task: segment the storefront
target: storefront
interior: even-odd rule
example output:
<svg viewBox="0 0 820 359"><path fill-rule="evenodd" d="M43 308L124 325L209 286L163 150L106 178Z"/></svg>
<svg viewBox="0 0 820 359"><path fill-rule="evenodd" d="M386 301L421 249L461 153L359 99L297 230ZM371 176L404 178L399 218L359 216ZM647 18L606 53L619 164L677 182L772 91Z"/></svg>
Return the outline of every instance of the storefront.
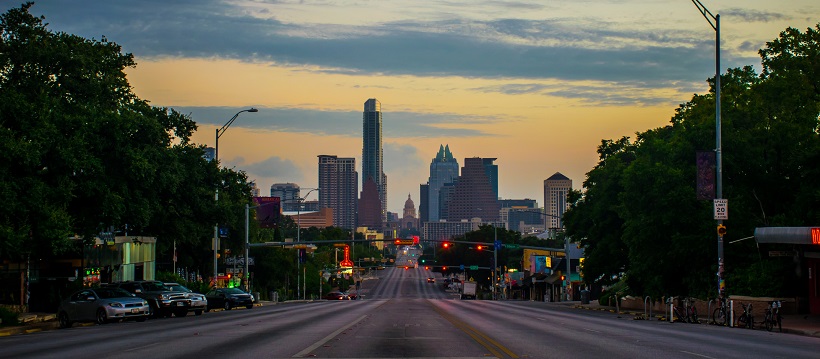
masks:
<svg viewBox="0 0 820 359"><path fill-rule="evenodd" d="M801 270L798 275L805 286L800 292L806 294L807 307L799 306L797 310L807 310L812 314L820 314L820 278L817 273L820 269L820 227L763 227L755 229L754 236L758 244L771 245L792 245L794 256ZM763 253L778 255L778 251L769 251L764 249Z"/></svg>

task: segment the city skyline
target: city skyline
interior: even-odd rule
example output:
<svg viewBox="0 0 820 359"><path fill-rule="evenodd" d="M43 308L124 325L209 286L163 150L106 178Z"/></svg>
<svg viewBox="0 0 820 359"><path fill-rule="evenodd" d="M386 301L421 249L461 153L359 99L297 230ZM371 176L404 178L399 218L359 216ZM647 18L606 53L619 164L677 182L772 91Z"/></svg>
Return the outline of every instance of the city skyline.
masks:
<svg viewBox="0 0 820 359"><path fill-rule="evenodd" d="M690 1L674 0L550 2L522 1L418 1L408 5L391 2L316 1L226 2L222 1L170 2L156 0L107 2L84 0L70 2L36 2L30 13L44 16L51 30L115 42L134 55L138 67L126 69L135 93L155 106L172 107L192 117L200 127L191 140L206 146L214 146L213 132L241 109L259 108L258 114L240 116L220 139L220 160L225 167L246 171L262 190L274 183L294 182L305 188L318 187L316 156L329 153L362 161L361 102L377 97L383 109L384 173L389 179L387 212L401 213L407 194L419 199L419 185L428 180L430 155L445 143L461 162L470 157L497 158L499 197L542 199L544 179L559 171L579 185L597 162L596 148L602 142L667 125L678 105L708 91L707 78L714 76L714 31ZM757 51L789 26L802 31L817 24L820 4L807 0L786 2L703 0L710 12L721 15L722 74L729 68L751 65L760 70Z"/></svg>

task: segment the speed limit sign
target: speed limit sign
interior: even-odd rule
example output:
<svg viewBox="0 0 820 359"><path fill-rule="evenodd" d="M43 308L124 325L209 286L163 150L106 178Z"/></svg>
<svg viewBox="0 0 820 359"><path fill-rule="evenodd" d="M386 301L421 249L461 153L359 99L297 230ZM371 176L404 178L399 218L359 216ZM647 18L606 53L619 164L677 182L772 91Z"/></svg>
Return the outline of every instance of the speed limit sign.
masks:
<svg viewBox="0 0 820 359"><path fill-rule="evenodd" d="M714 220L728 220L728 199L714 199Z"/></svg>

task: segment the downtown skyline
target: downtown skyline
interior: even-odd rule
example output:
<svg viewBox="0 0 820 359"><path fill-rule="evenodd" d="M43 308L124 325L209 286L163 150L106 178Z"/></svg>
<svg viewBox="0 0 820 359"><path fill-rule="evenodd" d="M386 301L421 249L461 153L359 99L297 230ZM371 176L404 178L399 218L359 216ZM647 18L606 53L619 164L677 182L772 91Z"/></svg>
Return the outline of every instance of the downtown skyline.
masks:
<svg viewBox="0 0 820 359"><path fill-rule="evenodd" d="M448 145L460 164L470 157L498 158L500 197L543 199L543 180L560 171L579 187L597 161L596 149L602 140L615 139L666 125L679 104L708 91L707 78L714 76L714 32L689 0L614 1L571 2L519 1L420 1L409 4L387 1L120 1L36 2L30 13L45 16L50 29L98 39L104 36L134 55L138 67L126 70L135 93L155 106L172 107L190 116L200 125L192 141L207 146L214 146L214 131L240 110L255 106L260 112L241 115L220 140L220 159L224 166L247 172L265 195L273 183L294 182L305 188L318 186L316 156L326 154L356 158L361 172L361 104L371 97L380 100L383 112L384 172L389 180L387 210L399 214L409 193L418 205L419 185L427 181L430 161L442 145ZM705 0L703 5L721 17L722 70L747 65L760 69L757 51L790 25L802 31L817 24L820 7L815 1L794 0L787 3ZM6 1L5 9L20 5Z"/></svg>

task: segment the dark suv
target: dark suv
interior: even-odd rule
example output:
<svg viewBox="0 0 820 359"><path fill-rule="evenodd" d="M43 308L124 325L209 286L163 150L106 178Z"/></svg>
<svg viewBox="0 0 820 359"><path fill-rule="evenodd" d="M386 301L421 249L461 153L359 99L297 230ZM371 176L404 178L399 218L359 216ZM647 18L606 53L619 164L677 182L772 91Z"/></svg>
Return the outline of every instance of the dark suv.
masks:
<svg viewBox="0 0 820 359"><path fill-rule="evenodd" d="M111 283L111 286L115 286L134 294L146 300L150 306L154 317L168 317L175 315L180 317L187 315L188 311L191 306L191 301L184 292L172 291L160 281L128 281L124 282Z"/></svg>

